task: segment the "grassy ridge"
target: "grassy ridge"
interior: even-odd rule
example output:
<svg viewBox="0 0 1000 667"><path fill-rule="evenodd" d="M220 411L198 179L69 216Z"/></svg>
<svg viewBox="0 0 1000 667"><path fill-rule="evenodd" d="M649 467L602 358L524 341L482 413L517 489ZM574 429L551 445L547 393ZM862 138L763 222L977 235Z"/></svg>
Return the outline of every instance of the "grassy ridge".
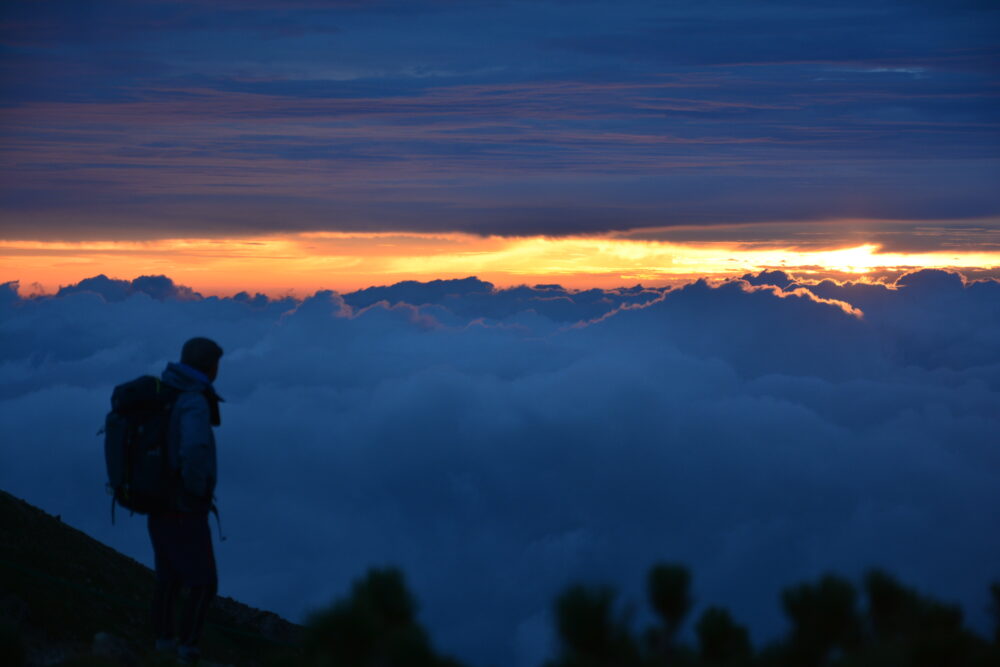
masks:
<svg viewBox="0 0 1000 667"><path fill-rule="evenodd" d="M123 639L136 661L147 662L146 651L154 643L147 616L154 583L153 571L22 500L0 490L0 625L4 636L0 640L0 664L13 663L19 650L27 663L116 664L89 659L94 635L102 631ZM293 660L300 628L271 613L259 611L228 598L218 598L210 612L202 648L206 660L225 664L244 665L286 664Z"/></svg>

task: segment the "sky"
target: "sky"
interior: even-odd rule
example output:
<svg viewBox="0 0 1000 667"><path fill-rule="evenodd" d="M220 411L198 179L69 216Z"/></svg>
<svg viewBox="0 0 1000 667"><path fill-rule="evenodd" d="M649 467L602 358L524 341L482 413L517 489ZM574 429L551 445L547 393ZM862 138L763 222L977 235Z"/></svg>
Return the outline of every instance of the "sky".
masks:
<svg viewBox="0 0 1000 667"><path fill-rule="evenodd" d="M245 274L262 276L258 287L273 295L355 288L407 279L479 276L503 285L544 282L546 273L570 274L563 282L584 286L669 283L677 273L663 257L649 264L605 263L578 239L613 241L627 255L650 244L694 274L735 273L699 259L706 244L740 270L821 265L794 253L874 246L884 267L1000 266L1000 210L997 113L1000 11L993 2L733 2L399 1L29 2L14 0L0 7L0 276L46 292L100 273L131 280L147 265L207 292L224 294ZM502 270L480 257L498 248L517 257ZM768 262L741 253L761 249L793 253ZM306 242L314 233L328 240L319 251ZM551 253L538 257L538 239L548 240ZM212 248L181 253L180 243ZM568 254L579 261L553 269Z"/></svg>
<svg viewBox="0 0 1000 667"><path fill-rule="evenodd" d="M882 566L923 591L961 604L971 625L986 628L987 585L1000 577L1000 457L1000 120L1000 13L995 2L788 2L220 0L0 2L0 485L142 562L152 563L148 537L139 517L110 524L98 430L114 385L164 368L190 336L209 335L225 348L217 389L227 399L219 432L219 500L228 541L217 543L222 593L298 621L343 593L371 566L398 565L406 574L436 645L476 666L537 667L553 652L551 601L564 586L579 581L614 586L623 606L641 602L645 569L664 559L692 566L696 604L728 606L760 645L786 628L777 600L781 588L832 570L853 577Z"/></svg>

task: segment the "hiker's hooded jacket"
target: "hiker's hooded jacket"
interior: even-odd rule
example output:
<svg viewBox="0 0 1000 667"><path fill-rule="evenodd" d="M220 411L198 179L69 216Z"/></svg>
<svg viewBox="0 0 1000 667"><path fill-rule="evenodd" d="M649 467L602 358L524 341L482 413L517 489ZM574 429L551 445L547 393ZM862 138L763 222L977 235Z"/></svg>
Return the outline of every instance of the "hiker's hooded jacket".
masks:
<svg viewBox="0 0 1000 667"><path fill-rule="evenodd" d="M207 376L195 369L180 363L169 363L161 377L162 381L180 390L171 416L168 434L168 452L171 468L179 472L179 487L175 495L174 510L182 512L208 512L211 507L217 478L216 444L212 427L218 424L218 399Z"/></svg>

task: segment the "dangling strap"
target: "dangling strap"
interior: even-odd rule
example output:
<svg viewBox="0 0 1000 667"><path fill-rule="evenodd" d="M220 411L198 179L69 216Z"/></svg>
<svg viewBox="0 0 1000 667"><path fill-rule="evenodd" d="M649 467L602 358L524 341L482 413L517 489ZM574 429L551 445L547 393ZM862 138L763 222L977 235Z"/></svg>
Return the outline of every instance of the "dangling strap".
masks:
<svg viewBox="0 0 1000 667"><path fill-rule="evenodd" d="M116 495L112 493L111 506L111 521L113 526L115 523L115 513Z"/></svg>
<svg viewBox="0 0 1000 667"><path fill-rule="evenodd" d="M214 501L213 501L209 511L215 516L217 524L217 529L219 534L220 542L228 540L223 533L221 527L221 521L219 511Z"/></svg>
<svg viewBox="0 0 1000 667"><path fill-rule="evenodd" d="M216 393L213 387L209 386L202 392L208 402L210 410L210 423L214 426L221 426L221 421L219 403L224 401L224 399Z"/></svg>

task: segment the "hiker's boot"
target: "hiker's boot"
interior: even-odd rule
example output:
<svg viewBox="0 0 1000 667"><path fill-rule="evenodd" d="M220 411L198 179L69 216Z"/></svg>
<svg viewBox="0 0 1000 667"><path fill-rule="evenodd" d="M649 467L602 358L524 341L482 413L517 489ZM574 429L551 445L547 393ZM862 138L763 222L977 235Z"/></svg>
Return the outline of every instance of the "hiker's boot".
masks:
<svg viewBox="0 0 1000 667"><path fill-rule="evenodd" d="M186 665L198 665L200 658L200 649L196 646L182 644L177 647L177 659L179 664Z"/></svg>
<svg viewBox="0 0 1000 667"><path fill-rule="evenodd" d="M177 640L173 638L160 638L155 641L154 650L157 653L172 654L176 652L177 644Z"/></svg>

